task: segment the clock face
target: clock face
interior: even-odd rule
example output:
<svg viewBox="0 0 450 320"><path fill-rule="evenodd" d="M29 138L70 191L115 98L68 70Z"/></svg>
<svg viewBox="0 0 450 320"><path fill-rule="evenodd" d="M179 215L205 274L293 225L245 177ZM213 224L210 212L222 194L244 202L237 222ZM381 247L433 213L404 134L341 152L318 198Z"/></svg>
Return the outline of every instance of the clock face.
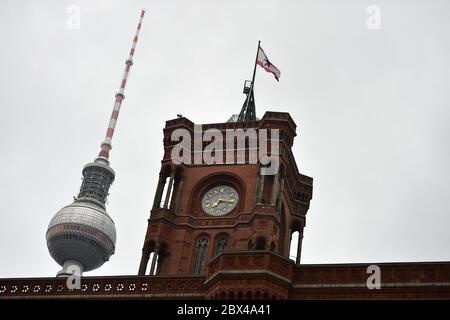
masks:
<svg viewBox="0 0 450 320"><path fill-rule="evenodd" d="M233 188L229 186L224 185L214 187L207 191L203 197L202 202L202 207L204 211L210 215L215 216L222 216L227 214L233 210L236 206L239 198L237 191Z"/></svg>

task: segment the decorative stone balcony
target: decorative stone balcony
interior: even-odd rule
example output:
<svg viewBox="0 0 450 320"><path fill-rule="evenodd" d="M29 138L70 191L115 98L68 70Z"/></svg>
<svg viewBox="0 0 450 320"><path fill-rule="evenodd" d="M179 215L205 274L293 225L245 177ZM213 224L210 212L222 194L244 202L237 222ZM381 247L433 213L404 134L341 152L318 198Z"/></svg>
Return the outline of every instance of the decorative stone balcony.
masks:
<svg viewBox="0 0 450 320"><path fill-rule="evenodd" d="M66 278L42 278L0 279L0 299L48 298L53 299L79 298L96 299L133 299L137 298L162 299L292 299L296 300L319 299L450 299L450 262L430 262L345 264L297 265L292 261L269 251L225 251L211 260L207 266L205 275L141 276L81 277L81 289L69 290L66 284ZM366 284L371 273L367 269L371 264L379 267L381 278L380 289L370 289Z"/></svg>
<svg viewBox="0 0 450 320"><path fill-rule="evenodd" d="M208 265L206 274L205 289L206 287L205 298L208 299L226 298L251 299L288 299L291 285L291 280L295 267L294 262L281 256L269 251L227 251L214 258Z"/></svg>

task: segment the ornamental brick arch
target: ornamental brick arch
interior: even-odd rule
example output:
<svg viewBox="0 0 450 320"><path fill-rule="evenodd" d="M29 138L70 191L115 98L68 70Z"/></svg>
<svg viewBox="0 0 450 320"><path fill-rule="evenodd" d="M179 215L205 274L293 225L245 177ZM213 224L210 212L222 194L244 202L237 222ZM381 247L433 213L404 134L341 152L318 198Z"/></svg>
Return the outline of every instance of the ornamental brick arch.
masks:
<svg viewBox="0 0 450 320"><path fill-rule="evenodd" d="M196 213L201 216L203 212L201 205L201 201L204 194L207 190L216 186L223 185L227 185L233 187L237 191L239 196L239 200L237 205L230 214L235 215L243 210L246 199L246 185L244 181L237 175L233 173L227 172L218 172L206 176L196 183L192 189L189 200L189 212Z"/></svg>
<svg viewBox="0 0 450 320"><path fill-rule="evenodd" d="M300 263L301 257L301 253L303 234L304 223L302 220L298 219L293 219L290 226L290 233L289 237L290 241L289 252L293 244L293 240L292 238L293 234L297 232L298 234L297 244L297 248L295 258L296 264L299 265Z"/></svg>

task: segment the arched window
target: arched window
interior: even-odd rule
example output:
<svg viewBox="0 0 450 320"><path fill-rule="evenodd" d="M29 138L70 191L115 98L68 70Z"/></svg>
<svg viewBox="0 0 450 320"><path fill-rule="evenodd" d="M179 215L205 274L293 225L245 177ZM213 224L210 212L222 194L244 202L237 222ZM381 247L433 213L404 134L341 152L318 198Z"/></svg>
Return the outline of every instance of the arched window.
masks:
<svg viewBox="0 0 450 320"><path fill-rule="evenodd" d="M216 255L226 250L228 246L228 235L222 235L217 239L216 250Z"/></svg>
<svg viewBox="0 0 450 320"><path fill-rule="evenodd" d="M294 261L296 261L297 256L298 242L299 237L299 233L300 232L296 231L291 234L291 239L289 253L289 258Z"/></svg>
<svg viewBox="0 0 450 320"><path fill-rule="evenodd" d="M204 272L205 262L207 253L208 243L209 242L208 237L204 236L198 238L197 243L195 259L194 268L194 274L200 274Z"/></svg>
<svg viewBox="0 0 450 320"><path fill-rule="evenodd" d="M154 251L150 253L149 260L151 262L148 266L147 274L150 275L155 275L158 267L158 263L159 257L158 252Z"/></svg>
<svg viewBox="0 0 450 320"><path fill-rule="evenodd" d="M265 250L266 248L266 239L263 237L258 237L256 240L255 250Z"/></svg>

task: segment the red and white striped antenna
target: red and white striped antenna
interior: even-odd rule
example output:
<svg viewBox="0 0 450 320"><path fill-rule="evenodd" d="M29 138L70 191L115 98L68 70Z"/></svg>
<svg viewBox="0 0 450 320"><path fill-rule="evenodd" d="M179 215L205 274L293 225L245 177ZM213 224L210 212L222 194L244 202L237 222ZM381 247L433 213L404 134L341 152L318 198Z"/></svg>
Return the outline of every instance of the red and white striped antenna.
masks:
<svg viewBox="0 0 450 320"><path fill-rule="evenodd" d="M125 97L124 92L129 72L133 63L133 58L138 40L139 33L141 28L145 12L143 8L140 15L139 22L137 28L133 41L129 56L125 63L125 67L119 91L115 96L115 101L109 124L107 130L104 140L101 145L101 150L97 159L98 160L102 160L109 163L109 152L112 148L111 142L113 137L116 124L120 110L122 102Z"/></svg>

